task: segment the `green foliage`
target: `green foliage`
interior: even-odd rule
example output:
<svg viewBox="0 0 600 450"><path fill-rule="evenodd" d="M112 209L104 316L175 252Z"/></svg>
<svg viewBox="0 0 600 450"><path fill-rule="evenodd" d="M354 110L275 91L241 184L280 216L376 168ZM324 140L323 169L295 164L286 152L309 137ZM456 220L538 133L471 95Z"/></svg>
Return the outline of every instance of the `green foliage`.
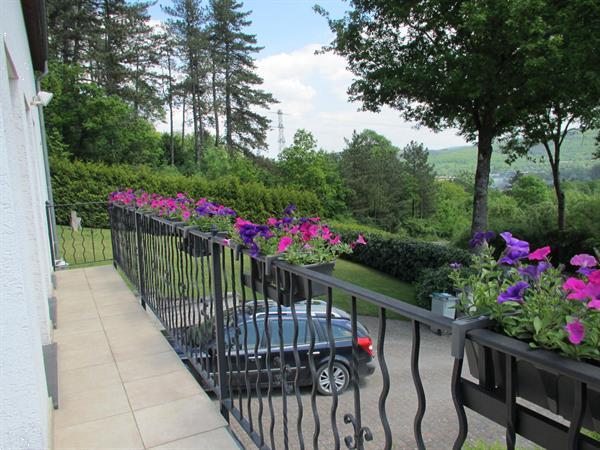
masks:
<svg viewBox="0 0 600 450"><path fill-rule="evenodd" d="M351 140L347 141L347 145L340 157L341 172L346 185L351 191L348 204L354 216L366 220L370 220L379 227L391 231L395 231L400 228L403 202L407 201L408 193L406 189L407 177L399 157L400 150L384 137L371 130L365 130L360 133L354 132Z"/></svg>
<svg viewBox="0 0 600 450"><path fill-rule="evenodd" d="M454 293L454 288L453 283L449 276L452 270L448 265L433 269L426 268L422 270L416 280L415 284L417 304L422 307L427 309L431 309L431 295L435 292L443 292Z"/></svg>
<svg viewBox="0 0 600 450"><path fill-rule="evenodd" d="M402 157L405 168L409 176L408 187L410 192L411 212L411 218L417 217L421 218L430 216L434 209L435 193L435 171L432 165L428 163L428 150L422 144L412 141L402 150Z"/></svg>
<svg viewBox="0 0 600 450"><path fill-rule="evenodd" d="M451 246L400 238L387 233L363 231L368 244L364 246L357 246L352 255L348 255L347 259L357 262L389 274L403 281L414 282L421 271L427 268L436 268L448 265L453 262L467 264L470 259L470 253ZM341 234L343 239L349 242L355 241L359 233L355 228L349 231L342 227L332 224L332 229Z"/></svg>
<svg viewBox="0 0 600 450"><path fill-rule="evenodd" d="M110 166L100 163L70 162L66 160L52 159L51 168L54 199L57 204L96 201L107 201L107 197L110 192L126 188L141 189L150 192L173 196L180 192L186 192L193 198L205 197L234 209L241 216L257 222L263 222L269 217L280 213L290 203L297 205L299 213L309 215L317 215L322 213L322 204L312 192L303 192L283 187L269 188L256 182L242 183L234 178L222 178L215 181L196 176L188 177L180 175L165 175L143 166L114 165ZM83 216L85 226L107 227L105 214L99 213L91 217ZM59 223L67 223L67 217L59 217Z"/></svg>
<svg viewBox="0 0 600 450"><path fill-rule="evenodd" d="M161 158L160 137L151 123L135 114L134 110L118 97L109 95L97 84L83 81L84 75L83 70L76 66L51 64L49 76L43 80L43 88L54 93L54 98L45 110L45 119L47 131L50 138L48 141L50 154L56 156L71 155L75 158L112 163L148 164L155 165L159 163Z"/></svg>
<svg viewBox="0 0 600 450"><path fill-rule="evenodd" d="M521 176L514 180L508 194L515 199L520 206L526 206L532 204L546 203L549 199L549 190L547 185L538 177L530 175Z"/></svg>
<svg viewBox="0 0 600 450"><path fill-rule="evenodd" d="M296 131L293 144L282 151L278 157L277 168L286 184L311 191L317 194L323 203L324 209L328 217L334 217L345 211L346 207L344 199L347 193L342 180L338 164L333 155L317 149L317 143L311 132L301 129Z"/></svg>

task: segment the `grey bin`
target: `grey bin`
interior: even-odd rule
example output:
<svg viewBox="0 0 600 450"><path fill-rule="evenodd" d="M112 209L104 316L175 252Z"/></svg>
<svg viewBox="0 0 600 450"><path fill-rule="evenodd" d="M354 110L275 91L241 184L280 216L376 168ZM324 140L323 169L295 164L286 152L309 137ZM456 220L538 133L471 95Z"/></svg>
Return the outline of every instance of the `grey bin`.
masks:
<svg viewBox="0 0 600 450"><path fill-rule="evenodd" d="M452 294L436 292L431 295L431 311L436 314L449 318L453 320L456 318L456 306L458 298ZM440 335L442 330L434 327L431 327L432 331Z"/></svg>

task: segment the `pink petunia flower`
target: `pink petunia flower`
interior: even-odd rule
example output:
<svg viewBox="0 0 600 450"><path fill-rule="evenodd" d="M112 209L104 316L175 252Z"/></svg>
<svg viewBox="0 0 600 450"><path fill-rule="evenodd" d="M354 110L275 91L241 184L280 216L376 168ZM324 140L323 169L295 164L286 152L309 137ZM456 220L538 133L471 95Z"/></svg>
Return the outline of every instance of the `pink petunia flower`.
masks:
<svg viewBox="0 0 600 450"><path fill-rule="evenodd" d="M547 246L538 249L528 255L528 259L532 261L534 260L539 261L543 260L544 259L550 254L551 250L549 246Z"/></svg>
<svg viewBox="0 0 600 450"><path fill-rule="evenodd" d="M362 245L366 245L367 243L362 234L359 234L357 239L356 242L358 244Z"/></svg>
<svg viewBox="0 0 600 450"><path fill-rule="evenodd" d="M585 326L580 322L578 318L575 318L574 320L566 325L565 328L568 334L568 338L571 343L575 345L579 345L583 340L585 336Z"/></svg>
<svg viewBox="0 0 600 450"><path fill-rule="evenodd" d="M600 299L594 299L596 300L592 300L587 303L587 307L591 309L595 309L599 311L600 311Z"/></svg>
<svg viewBox="0 0 600 450"><path fill-rule="evenodd" d="M293 240L291 237L287 236L283 236L280 240L278 246L277 253L281 253L285 251L292 244Z"/></svg>
<svg viewBox="0 0 600 450"><path fill-rule="evenodd" d="M276 225L277 223L277 219L275 218L268 218L267 221L267 225L272 226Z"/></svg>
<svg viewBox="0 0 600 450"><path fill-rule="evenodd" d="M341 242L341 237L342 236L338 235L337 236L329 240L329 243L332 245L340 244Z"/></svg>
<svg viewBox="0 0 600 450"><path fill-rule="evenodd" d="M600 285L600 270L595 270L588 275L588 279L591 284L596 285Z"/></svg>

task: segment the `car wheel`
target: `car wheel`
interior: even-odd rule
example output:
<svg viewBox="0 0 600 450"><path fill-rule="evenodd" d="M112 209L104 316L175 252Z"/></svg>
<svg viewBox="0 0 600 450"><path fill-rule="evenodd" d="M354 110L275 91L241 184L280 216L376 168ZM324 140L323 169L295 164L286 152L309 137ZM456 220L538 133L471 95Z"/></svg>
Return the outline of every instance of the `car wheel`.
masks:
<svg viewBox="0 0 600 450"><path fill-rule="evenodd" d="M349 383L349 373L347 368L340 362L333 362L333 382L335 383L336 389L338 394L342 393L347 387ZM331 380L329 374L329 365L328 363L321 366L317 372L317 389L320 394L325 395L332 395Z"/></svg>

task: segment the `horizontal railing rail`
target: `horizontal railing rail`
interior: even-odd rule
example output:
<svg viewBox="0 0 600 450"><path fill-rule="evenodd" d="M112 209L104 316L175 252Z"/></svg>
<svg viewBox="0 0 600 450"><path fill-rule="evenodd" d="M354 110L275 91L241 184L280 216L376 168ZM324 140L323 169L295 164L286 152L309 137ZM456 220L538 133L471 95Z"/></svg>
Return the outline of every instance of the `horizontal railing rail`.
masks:
<svg viewBox="0 0 600 450"><path fill-rule="evenodd" d="M597 443L581 433L584 404L576 402L573 421L569 427L516 403L515 362L527 359L540 364L558 365L547 356L512 347L492 331L465 329L460 351L447 355L453 372L437 382L447 385L457 423L453 433L423 433L425 410L445 407L442 400L426 393L420 367L423 360L422 333L425 327L457 332L453 320L311 269L264 256L252 257L247 250L234 246L224 237L120 206L110 207L114 263L140 293L142 305L150 308L164 327L174 347L195 371L205 388L216 395L222 412L233 428L244 432L240 436L262 449L289 448L355 449L442 446L461 448L469 434L465 407L484 415L506 428L507 448L514 448L517 433L550 448L598 448ZM485 347L478 385L463 377L463 343ZM488 376L492 369L486 362L492 351L505 352L507 377L501 385ZM575 364L559 369L585 387L596 387L597 377ZM371 336L359 319L359 309L369 303L379 312ZM397 419L411 415L411 433ZM411 386L401 383L398 375L407 369ZM400 328L404 330L401 341L388 342ZM389 318L399 316L407 320L405 327ZM414 400L415 411L406 411ZM541 429L547 436L534 436ZM342 303L347 311L336 308Z"/></svg>

